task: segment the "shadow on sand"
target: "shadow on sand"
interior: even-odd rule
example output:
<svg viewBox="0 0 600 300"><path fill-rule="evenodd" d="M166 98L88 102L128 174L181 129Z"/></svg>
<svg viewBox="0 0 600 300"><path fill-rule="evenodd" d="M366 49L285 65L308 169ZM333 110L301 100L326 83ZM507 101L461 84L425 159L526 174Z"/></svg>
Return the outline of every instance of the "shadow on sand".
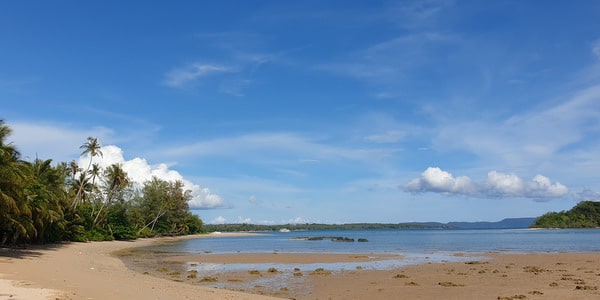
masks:
<svg viewBox="0 0 600 300"><path fill-rule="evenodd" d="M20 245L16 247L0 247L0 258L4 257L7 258L19 259L36 258L43 255L43 251L55 251L68 245L71 242L65 242L61 243L52 244L36 245Z"/></svg>

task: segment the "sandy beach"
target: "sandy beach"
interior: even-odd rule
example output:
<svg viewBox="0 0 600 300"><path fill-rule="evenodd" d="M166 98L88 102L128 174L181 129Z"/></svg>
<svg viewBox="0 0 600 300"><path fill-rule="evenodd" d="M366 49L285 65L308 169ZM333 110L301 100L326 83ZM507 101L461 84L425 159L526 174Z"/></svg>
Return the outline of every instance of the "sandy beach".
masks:
<svg viewBox="0 0 600 300"><path fill-rule="evenodd" d="M143 274L127 269L123 262L110 253L133 247L141 247L157 243L161 243L183 238L196 238L200 236L187 236L176 238L140 239L133 241L122 241L79 243L68 243L56 245L30 246L26 249L15 250L11 249L0 249L0 299L18 299L23 300L36 299L125 299L129 300L144 299L245 299L252 300L269 299L269 297L192 285L186 283L171 281Z"/></svg>
<svg viewBox="0 0 600 300"><path fill-rule="evenodd" d="M214 254L189 255L142 254L131 248L172 241L178 238L162 238L122 242L71 243L18 250L0 249L0 299L268 299L272 297L293 299L600 299L600 253L505 254L489 253L475 257L457 253L463 262L428 263L389 270L370 270L359 268L332 272L326 269L302 269L308 263L348 262L365 263L375 260L404 259L397 255L291 254L287 253L218 255ZM189 267L199 262L206 263L273 263L299 265L291 271L261 269L223 273L207 276L190 271Z"/></svg>

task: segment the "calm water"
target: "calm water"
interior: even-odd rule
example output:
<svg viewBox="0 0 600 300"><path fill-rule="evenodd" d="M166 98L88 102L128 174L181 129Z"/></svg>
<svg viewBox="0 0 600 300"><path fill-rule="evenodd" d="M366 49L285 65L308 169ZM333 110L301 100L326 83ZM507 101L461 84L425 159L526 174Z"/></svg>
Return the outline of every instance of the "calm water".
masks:
<svg viewBox="0 0 600 300"><path fill-rule="evenodd" d="M275 251L293 253L376 253L423 254L443 252L454 253L458 252L473 253L480 253L492 251L511 252L591 252L600 251L600 229L570 230L542 230L512 229L510 230L341 230L319 231L298 231L286 233L275 232L263 233L258 236L195 239L181 241L173 244L150 247L154 251L201 253L271 253ZM319 241L295 240L296 237L339 236L357 239L365 237L369 241L364 243L352 242L333 242L327 239Z"/></svg>

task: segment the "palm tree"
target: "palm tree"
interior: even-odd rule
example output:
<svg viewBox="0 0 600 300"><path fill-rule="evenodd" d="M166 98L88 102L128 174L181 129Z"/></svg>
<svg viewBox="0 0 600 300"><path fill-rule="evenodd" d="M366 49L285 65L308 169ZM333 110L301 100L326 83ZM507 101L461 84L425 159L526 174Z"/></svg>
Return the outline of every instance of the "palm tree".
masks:
<svg viewBox="0 0 600 300"><path fill-rule="evenodd" d="M96 156L103 156L103 154L100 150L101 146L97 138L92 137L88 137L87 140L80 148L83 149L81 156L88 154L90 155L90 159L87 167L84 173L82 173L84 178L88 173L92 164L93 158ZM76 208L79 203L83 198L82 194L84 190L83 185L80 185L74 202L73 203L73 207ZM82 183L84 182L83 178L79 181Z"/></svg>
<svg viewBox="0 0 600 300"><path fill-rule="evenodd" d="M126 187L130 186L130 181L126 172L122 168L120 164L113 164L104 171L105 180L104 178L105 187L107 192L106 201L104 201L94 220L94 224L96 224L100 216L102 211L106 205L110 205L116 196L122 196L123 193Z"/></svg>
<svg viewBox="0 0 600 300"><path fill-rule="evenodd" d="M21 237L27 239L35 230L32 225L31 220L31 211L27 205L23 190L24 183L23 166L19 153L12 143L6 143L5 140L11 133L10 127L4 124L4 120L0 119L0 245L6 244L7 242L14 243Z"/></svg>
<svg viewBox="0 0 600 300"><path fill-rule="evenodd" d="M49 241L53 242L62 240L66 223L63 209L66 203L67 195L64 187L66 174L62 171L61 166L55 168L51 166L52 159L44 160L36 158L33 163L26 162L27 182L25 189L32 214L31 218L35 227L36 231L35 241L42 243Z"/></svg>
<svg viewBox="0 0 600 300"><path fill-rule="evenodd" d="M93 164L91 168L88 172L91 175L92 179L92 185L95 186L95 179L99 177L101 174L101 167L96 163L94 164Z"/></svg>

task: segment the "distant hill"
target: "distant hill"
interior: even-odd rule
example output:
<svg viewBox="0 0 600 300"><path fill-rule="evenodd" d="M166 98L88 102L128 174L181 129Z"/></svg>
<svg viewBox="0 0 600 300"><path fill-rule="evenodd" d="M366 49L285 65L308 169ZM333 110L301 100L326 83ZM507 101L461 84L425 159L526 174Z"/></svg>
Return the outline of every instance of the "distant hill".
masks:
<svg viewBox="0 0 600 300"><path fill-rule="evenodd" d="M315 223L299 224L268 225L248 224L206 224L202 227L208 232L218 231L222 232L245 231L266 231L293 230L348 230L371 229L514 229L529 228L535 220L535 218L508 218L501 221L495 222L451 222L447 223L431 222L390 223L359 223L337 224L319 224Z"/></svg>

